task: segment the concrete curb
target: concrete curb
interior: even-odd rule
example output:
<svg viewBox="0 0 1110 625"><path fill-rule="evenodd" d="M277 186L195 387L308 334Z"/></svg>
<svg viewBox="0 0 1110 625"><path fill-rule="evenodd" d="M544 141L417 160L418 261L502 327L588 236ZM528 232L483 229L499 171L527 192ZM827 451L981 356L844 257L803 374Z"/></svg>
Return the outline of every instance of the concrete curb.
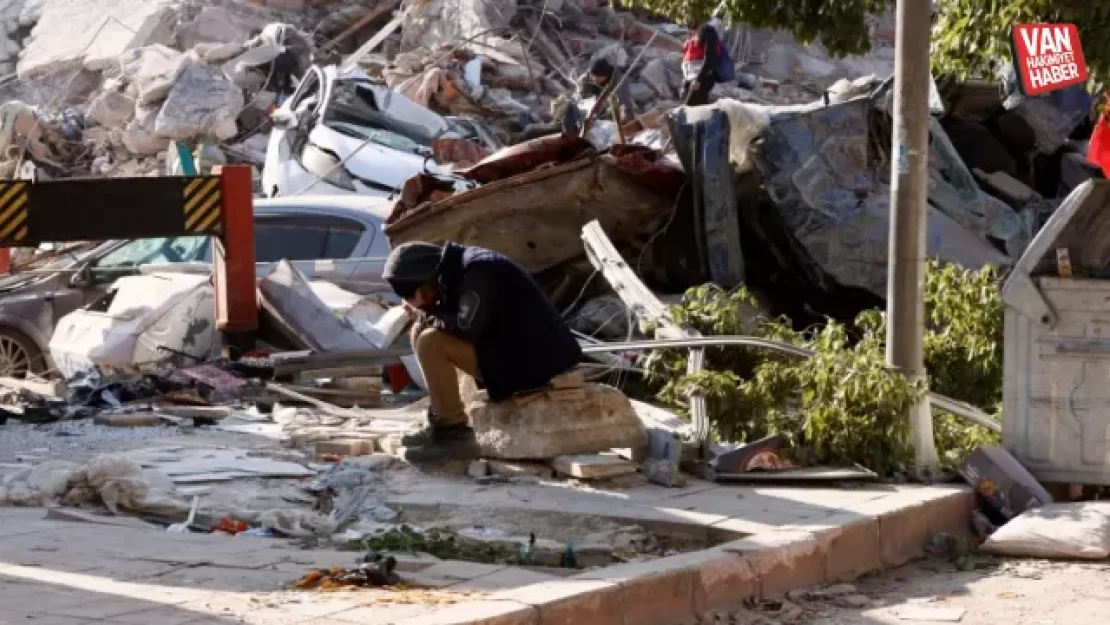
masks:
<svg viewBox="0 0 1110 625"><path fill-rule="evenodd" d="M799 588L854 579L863 574L901 565L922 555L930 537L939 532L966 533L975 498L971 490L948 487L928 487L900 492L862 505L855 510L840 512L807 526L782 527L704 550L646 562L612 566L562 580L536 584L491 595L487 600L467 602L404 623L415 625L667 625L691 622L705 612L733 607L750 598L771 598Z"/></svg>

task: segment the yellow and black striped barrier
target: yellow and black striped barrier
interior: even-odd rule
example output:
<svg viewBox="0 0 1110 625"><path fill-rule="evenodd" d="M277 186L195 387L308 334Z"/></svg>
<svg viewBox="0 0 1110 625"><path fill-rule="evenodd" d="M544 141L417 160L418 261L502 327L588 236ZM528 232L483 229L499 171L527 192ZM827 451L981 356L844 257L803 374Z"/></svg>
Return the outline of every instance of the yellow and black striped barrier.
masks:
<svg viewBox="0 0 1110 625"><path fill-rule="evenodd" d="M204 233L217 234L222 230L222 204L221 179L216 176L185 179L183 191L183 206L184 226L185 230L191 233L204 234Z"/></svg>
<svg viewBox="0 0 1110 625"><path fill-rule="evenodd" d="M27 239L29 231L29 221L28 216L30 183L23 181L10 181L0 183L0 240L11 241L17 244Z"/></svg>
<svg viewBox="0 0 1110 625"><path fill-rule="evenodd" d="M28 181L0 181L0 246L36 246L44 242L150 238L189 235L207 235L222 236L226 231L226 202L223 178L216 176L158 177L54 180L32 183Z"/></svg>

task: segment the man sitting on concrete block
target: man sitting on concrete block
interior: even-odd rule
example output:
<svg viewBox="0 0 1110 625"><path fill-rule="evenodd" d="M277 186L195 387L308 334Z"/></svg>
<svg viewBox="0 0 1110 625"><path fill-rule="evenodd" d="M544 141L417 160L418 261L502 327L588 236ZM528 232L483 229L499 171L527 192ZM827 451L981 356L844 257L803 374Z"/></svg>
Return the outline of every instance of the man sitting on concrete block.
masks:
<svg viewBox="0 0 1110 625"><path fill-rule="evenodd" d="M523 268L505 256L486 249L449 243L442 245L411 241L392 250L382 274L409 310L419 316L411 332L412 346L427 385L431 402L427 429L401 439L405 460L418 463L473 459L481 452L461 400L457 369L471 375L487 390L491 402L502 402L519 393L545 388L553 379L581 362L583 355L579 345L539 286Z"/></svg>

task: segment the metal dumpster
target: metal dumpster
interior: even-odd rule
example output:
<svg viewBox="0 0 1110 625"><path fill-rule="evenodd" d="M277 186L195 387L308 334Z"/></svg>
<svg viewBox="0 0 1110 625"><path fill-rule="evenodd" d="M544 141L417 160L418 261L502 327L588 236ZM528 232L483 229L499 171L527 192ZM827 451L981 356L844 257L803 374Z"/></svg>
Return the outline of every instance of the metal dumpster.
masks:
<svg viewBox="0 0 1110 625"><path fill-rule="evenodd" d="M1110 283L1110 181L1092 179L1075 188L1033 240L1007 280L1002 294L1005 302L1004 419L1003 444L1037 479L1047 482L1110 485Z"/></svg>

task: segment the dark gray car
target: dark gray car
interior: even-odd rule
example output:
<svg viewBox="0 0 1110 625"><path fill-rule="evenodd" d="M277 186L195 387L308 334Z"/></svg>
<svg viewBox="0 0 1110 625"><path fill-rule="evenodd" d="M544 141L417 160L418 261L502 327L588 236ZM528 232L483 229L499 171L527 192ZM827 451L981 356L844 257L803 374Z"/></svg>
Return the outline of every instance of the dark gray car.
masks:
<svg viewBox="0 0 1110 625"><path fill-rule="evenodd" d="M52 368L47 345L60 318L103 297L118 277L139 272L141 266L171 265L175 271L208 271L212 250L210 238L189 236L107 242L81 255L60 259L34 271L0 278L0 376L21 376L29 372L42 373ZM358 196L306 196L274 199L255 199L255 212L257 275L264 276L272 264L287 259L309 277L330 281L347 290L364 294L389 291L381 279L382 265L390 247L381 228L393 204L386 199Z"/></svg>

